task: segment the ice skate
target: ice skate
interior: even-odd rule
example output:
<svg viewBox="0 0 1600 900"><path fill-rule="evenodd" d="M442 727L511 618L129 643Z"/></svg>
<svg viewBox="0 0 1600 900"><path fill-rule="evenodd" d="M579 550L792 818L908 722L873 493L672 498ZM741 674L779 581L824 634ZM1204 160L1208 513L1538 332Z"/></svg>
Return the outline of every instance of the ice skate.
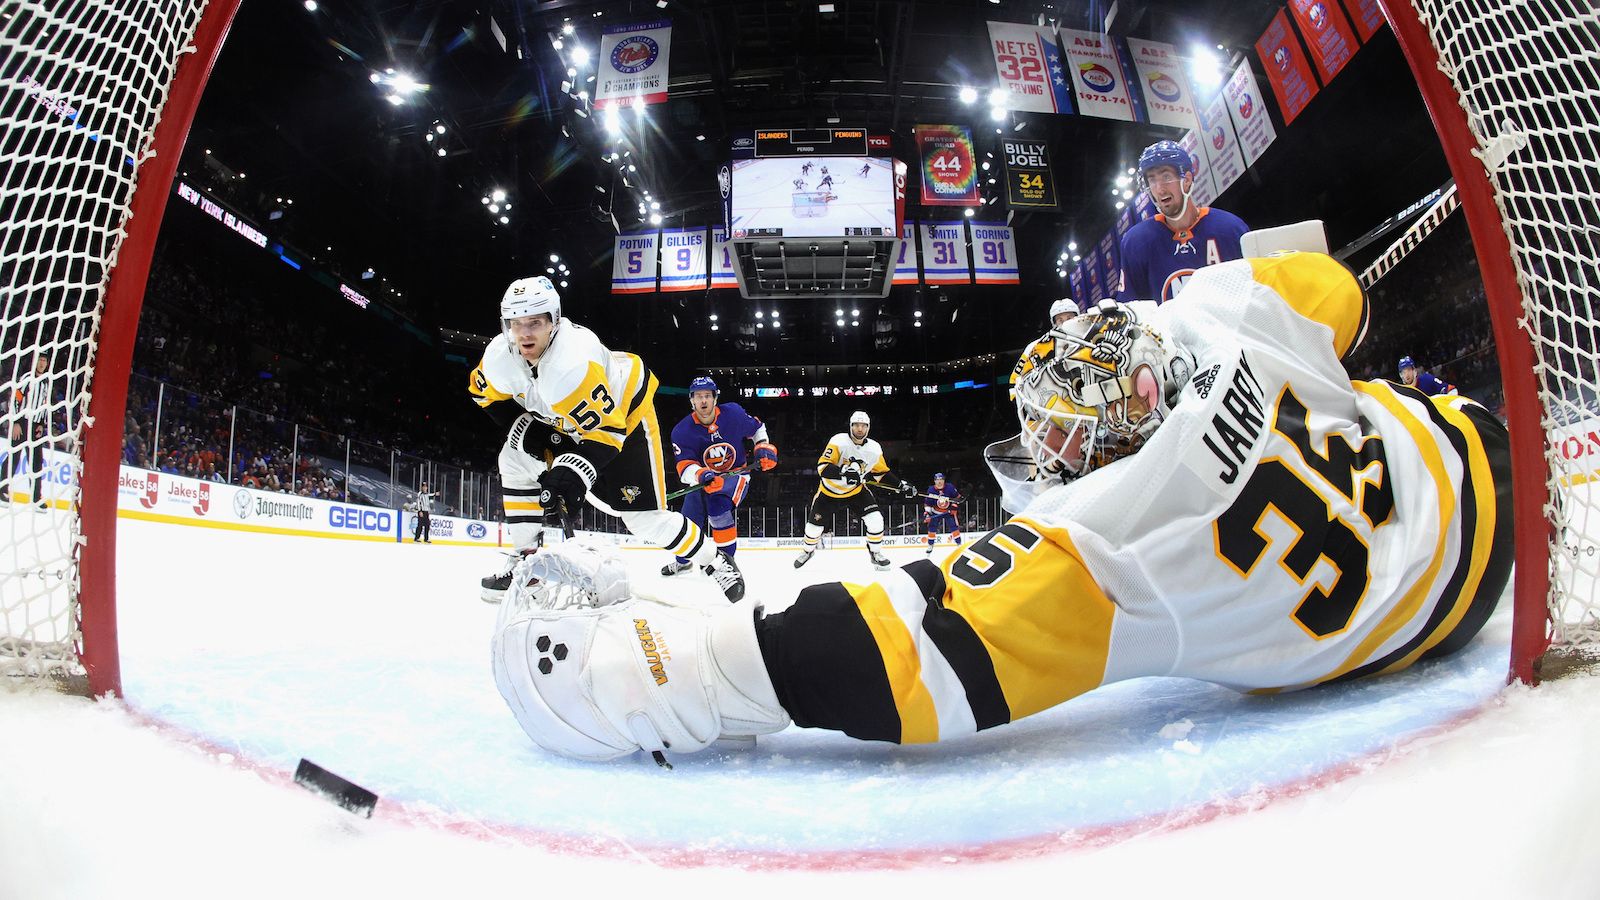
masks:
<svg viewBox="0 0 1600 900"><path fill-rule="evenodd" d="M703 567L703 571L714 580L730 603L738 602L745 594L745 582L740 570L732 557L718 549L714 563Z"/></svg>
<svg viewBox="0 0 1600 900"><path fill-rule="evenodd" d="M525 551L504 554L506 558L501 570L495 574L482 578L480 582L481 586L480 597L485 602L498 604L504 600L512 582L513 572L525 553L532 553L532 549Z"/></svg>
<svg viewBox="0 0 1600 900"><path fill-rule="evenodd" d="M662 567L660 571L662 576L672 576L689 570L693 564L691 560L675 560Z"/></svg>
<svg viewBox="0 0 1600 900"><path fill-rule="evenodd" d="M886 570L890 568L891 564L890 560L875 548L869 546L868 550L873 566L880 570Z"/></svg>
<svg viewBox="0 0 1600 900"><path fill-rule="evenodd" d="M815 548L809 548L802 551L802 553L795 559L793 564L796 569L803 567L815 554Z"/></svg>

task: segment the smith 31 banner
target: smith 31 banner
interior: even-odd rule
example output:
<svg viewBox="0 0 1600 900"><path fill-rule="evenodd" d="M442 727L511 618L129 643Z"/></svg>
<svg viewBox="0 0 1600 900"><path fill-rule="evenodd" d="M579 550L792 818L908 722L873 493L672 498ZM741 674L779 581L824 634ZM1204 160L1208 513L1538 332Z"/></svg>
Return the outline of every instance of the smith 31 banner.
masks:
<svg viewBox="0 0 1600 900"><path fill-rule="evenodd" d="M1356 49L1355 38L1345 21L1342 11L1335 5L1330 8L1331 0L1290 0L1290 10L1305 39L1323 85L1327 86L1349 60Z"/></svg>
<svg viewBox="0 0 1600 900"><path fill-rule="evenodd" d="M913 285L919 283L916 249L916 227L914 222L904 222L901 226L901 239L897 253L892 280L892 285Z"/></svg>
<svg viewBox="0 0 1600 900"><path fill-rule="evenodd" d="M1129 37L1127 41L1133 65L1142 88L1149 121L1153 124L1189 129L1196 125L1195 102L1176 48L1170 44Z"/></svg>
<svg viewBox="0 0 1600 900"><path fill-rule="evenodd" d="M920 224L924 278L927 284L971 284L967 254L965 220L946 222L925 222Z"/></svg>
<svg viewBox="0 0 1600 900"><path fill-rule="evenodd" d="M1227 100L1224 92L1220 91L1200 109L1202 146L1210 166L1217 196L1226 191L1242 174L1246 166L1227 109Z"/></svg>
<svg viewBox="0 0 1600 900"><path fill-rule="evenodd" d="M706 228L693 228L689 229L663 229L661 233L661 292L677 291L704 290L707 285Z"/></svg>
<svg viewBox="0 0 1600 900"><path fill-rule="evenodd" d="M658 233L652 230L646 232L624 233L618 235L615 244L611 293L618 294L654 292L656 288Z"/></svg>
<svg viewBox="0 0 1600 900"><path fill-rule="evenodd" d="M923 206L972 206L979 202L977 170L970 130L963 125L916 125L914 131L921 160L922 179L921 202Z"/></svg>
<svg viewBox="0 0 1600 900"><path fill-rule="evenodd" d="M1136 121L1124 76L1121 62L1114 50L1109 37L1085 31L1061 28L1060 37L1080 114L1124 121Z"/></svg>
<svg viewBox="0 0 1600 900"><path fill-rule="evenodd" d="M1247 58L1245 58L1224 85L1223 94L1228 99L1228 110L1240 142L1247 166L1254 164L1277 137Z"/></svg>
<svg viewBox="0 0 1600 900"><path fill-rule="evenodd" d="M733 248L728 240L726 228L712 227L712 243L710 257L710 280L712 288L738 288L738 282L736 273Z"/></svg>
<svg viewBox="0 0 1600 900"><path fill-rule="evenodd" d="M1007 226L974 221L970 223L973 245L975 282L979 284L1020 284L1020 278L1017 261L1013 230Z"/></svg>
<svg viewBox="0 0 1600 900"><path fill-rule="evenodd" d="M1286 126L1292 123L1315 95L1318 89L1305 56L1283 10L1279 10L1268 27L1254 44L1276 98Z"/></svg>
<svg viewBox="0 0 1600 900"><path fill-rule="evenodd" d="M1386 22L1377 0L1341 0L1363 42L1369 41L1379 28L1383 26Z"/></svg>
<svg viewBox="0 0 1600 900"><path fill-rule="evenodd" d="M1057 207L1057 203L1047 144L1043 141L1004 139L1002 143L1003 159L1007 184L1007 202L1011 208L1030 208L1053 209Z"/></svg>
<svg viewBox="0 0 1600 900"><path fill-rule="evenodd" d="M663 20L641 24L609 26L603 30L599 46L593 106L597 109L620 105L663 103L668 99L668 77L671 22Z"/></svg>
<svg viewBox="0 0 1600 900"><path fill-rule="evenodd" d="M1046 27L1022 24L987 22L990 40L1001 89L1008 94L1007 109L1018 111L1069 113L1073 111L1070 82L1062 69L1063 63L1053 34Z"/></svg>

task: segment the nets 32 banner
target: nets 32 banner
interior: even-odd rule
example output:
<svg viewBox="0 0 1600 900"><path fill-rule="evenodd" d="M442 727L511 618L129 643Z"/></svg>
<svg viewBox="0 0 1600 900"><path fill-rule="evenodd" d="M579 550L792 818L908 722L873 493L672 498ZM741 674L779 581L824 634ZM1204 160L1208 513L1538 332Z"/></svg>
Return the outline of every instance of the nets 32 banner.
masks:
<svg viewBox="0 0 1600 900"><path fill-rule="evenodd" d="M690 228L686 229L663 229L661 233L661 288L662 292L705 290L707 282L706 228Z"/></svg>
<svg viewBox="0 0 1600 900"><path fill-rule="evenodd" d="M1020 284L1013 230L1008 226L976 222L971 222L971 230L973 246L975 279L977 284Z"/></svg>
<svg viewBox="0 0 1600 900"><path fill-rule="evenodd" d="M1150 123L1181 128L1193 128L1196 122L1195 102L1176 48L1170 44L1128 37L1127 42L1136 73L1143 90L1145 105Z"/></svg>
<svg viewBox="0 0 1600 900"><path fill-rule="evenodd" d="M1022 24L987 22L990 41L1001 89L1008 94L1007 108L1015 111L1071 113L1073 109L1071 98L1072 87L1062 68L1062 59L1053 34L1046 27Z"/></svg>
<svg viewBox="0 0 1600 900"><path fill-rule="evenodd" d="M950 125L917 125L914 129L921 159L922 179L921 203L925 206L972 206L979 201L977 170L970 130L966 126Z"/></svg>
<svg viewBox="0 0 1600 900"><path fill-rule="evenodd" d="M671 23L664 20L631 25L610 26L604 29L599 47L594 105L596 109L625 105L662 103L668 99L668 77Z"/></svg>
<svg viewBox="0 0 1600 900"><path fill-rule="evenodd" d="M947 222L929 222L920 224L924 279L927 284L971 284L967 254L964 220Z"/></svg>
<svg viewBox="0 0 1600 900"><path fill-rule="evenodd" d="M1058 207L1046 141L1004 139L1002 145L1007 183L1007 200L1010 207L1053 209Z"/></svg>
<svg viewBox="0 0 1600 900"><path fill-rule="evenodd" d="M611 292L615 294L624 294L652 292L656 291L658 233L654 231L618 234L615 243Z"/></svg>
<svg viewBox="0 0 1600 900"><path fill-rule="evenodd" d="M1065 51L1079 113L1083 115L1126 121L1136 120L1121 62L1109 37L1090 32L1063 28L1060 32L1061 43Z"/></svg>

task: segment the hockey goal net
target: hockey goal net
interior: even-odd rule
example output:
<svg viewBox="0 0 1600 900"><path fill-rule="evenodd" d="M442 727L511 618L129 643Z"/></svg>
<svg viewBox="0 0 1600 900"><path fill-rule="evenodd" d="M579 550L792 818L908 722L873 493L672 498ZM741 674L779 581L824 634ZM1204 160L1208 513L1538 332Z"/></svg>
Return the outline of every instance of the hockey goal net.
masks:
<svg viewBox="0 0 1600 900"><path fill-rule="evenodd" d="M1592 655L1600 645L1600 489L1600 274L1600 10L1589 0L1380 0L1420 86L1455 177L1478 256L1501 362L1515 470L1517 563L1512 675L1532 682L1554 661Z"/></svg>
<svg viewBox="0 0 1600 900"><path fill-rule="evenodd" d="M156 231L195 103L239 0L23 0L0 5L0 274L0 369L4 498L0 506L0 675L53 676L95 694L120 691L113 592L116 496L125 399L132 345Z"/></svg>

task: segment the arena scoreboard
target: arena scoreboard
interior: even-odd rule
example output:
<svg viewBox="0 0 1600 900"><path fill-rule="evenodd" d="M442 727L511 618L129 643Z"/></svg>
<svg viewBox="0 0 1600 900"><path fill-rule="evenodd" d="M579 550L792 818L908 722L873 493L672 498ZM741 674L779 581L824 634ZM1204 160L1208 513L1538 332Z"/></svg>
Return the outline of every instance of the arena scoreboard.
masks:
<svg viewBox="0 0 1600 900"><path fill-rule="evenodd" d="M764 158L810 156L889 156L891 143L889 136L870 134L866 129L857 127L809 128L775 127L736 133L730 144L733 158Z"/></svg>

